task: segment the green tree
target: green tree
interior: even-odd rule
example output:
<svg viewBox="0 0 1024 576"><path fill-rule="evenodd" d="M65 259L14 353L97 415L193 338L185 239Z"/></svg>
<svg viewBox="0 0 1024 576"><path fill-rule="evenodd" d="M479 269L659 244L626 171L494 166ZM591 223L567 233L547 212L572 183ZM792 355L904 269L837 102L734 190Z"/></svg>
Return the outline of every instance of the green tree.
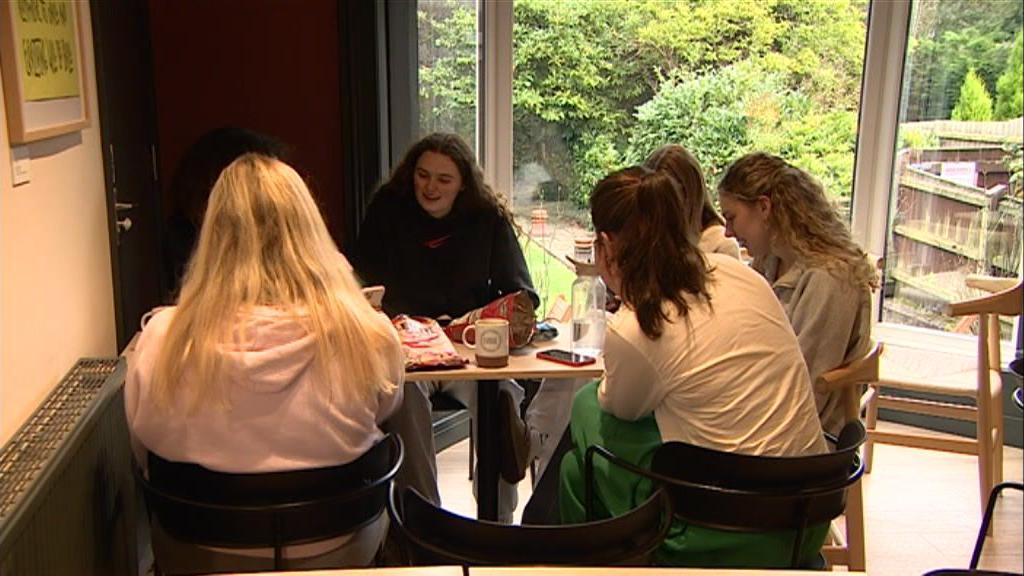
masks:
<svg viewBox="0 0 1024 576"><path fill-rule="evenodd" d="M864 0L835 0L817 1L795 0L775 0L772 10L773 16L781 25L773 41L773 49L763 56L761 64L768 70L784 73L789 87L802 92L821 106L830 109L854 110L858 106L866 33L868 2Z"/></svg>
<svg viewBox="0 0 1024 576"><path fill-rule="evenodd" d="M992 119L992 100L984 84L974 69L970 67L960 91L960 95L956 105L953 110L951 116L952 120L973 121L987 121Z"/></svg>
<svg viewBox="0 0 1024 576"><path fill-rule="evenodd" d="M419 31L418 48L420 64L418 68L419 92L419 125L422 133L444 131L458 133L472 146L476 129L476 12L471 3L457 0L437 0L421 3L417 14Z"/></svg>
<svg viewBox="0 0 1024 576"><path fill-rule="evenodd" d="M1012 46L1013 36L1021 27L1024 18L1018 1L934 0L919 0L915 5L909 44L909 99L907 104L906 121L913 121L949 118L969 68L974 67L991 94L995 91L997 79L1003 71Z"/></svg>
<svg viewBox="0 0 1024 576"><path fill-rule="evenodd" d="M696 73L706 72L754 57L759 57L770 50L783 25L774 18L772 12L773 2L750 2L746 0L718 0L714 1L688 0L669 2L658 0L647 0L636 5L643 15L641 25L637 31L636 41L641 52L661 76L666 76L678 69Z"/></svg>
<svg viewBox="0 0 1024 576"><path fill-rule="evenodd" d="M636 54L635 31L640 18L633 4L624 0L593 2L563 2L555 0L519 0L514 5L515 21L513 99L515 168L535 161L544 166L558 184L555 188L568 191L578 203L585 204L594 183L617 163L625 146L632 110L654 94L649 84L638 80L644 76Z"/></svg>
<svg viewBox="0 0 1024 576"><path fill-rule="evenodd" d="M514 5L514 169L537 163L552 180L540 183L546 198L572 198L585 205L594 182L612 169L641 159L653 148L669 142L682 142L696 153L714 177L738 154L756 148L782 154L799 165L824 171L823 180L834 179L833 191L841 194L853 164L852 145L859 91L865 35L867 0L599 0L595 1L517 0ZM475 117L475 16L467 0L436 0L420 3L420 125L472 134Z"/></svg>
<svg viewBox="0 0 1024 576"><path fill-rule="evenodd" d="M1006 69L997 82L995 113L996 119L1009 119L1024 116L1024 35L1019 30L1016 35L1011 53L1007 63Z"/></svg>

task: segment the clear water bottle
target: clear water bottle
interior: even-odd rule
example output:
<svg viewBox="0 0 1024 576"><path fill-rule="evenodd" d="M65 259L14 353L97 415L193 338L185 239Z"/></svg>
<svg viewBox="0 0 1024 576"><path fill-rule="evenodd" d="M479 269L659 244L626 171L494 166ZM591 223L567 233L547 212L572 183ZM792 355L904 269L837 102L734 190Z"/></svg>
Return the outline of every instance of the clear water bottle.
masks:
<svg viewBox="0 0 1024 576"><path fill-rule="evenodd" d="M570 352L596 357L602 355L605 335L606 315L605 309L606 301L606 286L596 271L589 270L580 272L571 289L572 335L570 346Z"/></svg>

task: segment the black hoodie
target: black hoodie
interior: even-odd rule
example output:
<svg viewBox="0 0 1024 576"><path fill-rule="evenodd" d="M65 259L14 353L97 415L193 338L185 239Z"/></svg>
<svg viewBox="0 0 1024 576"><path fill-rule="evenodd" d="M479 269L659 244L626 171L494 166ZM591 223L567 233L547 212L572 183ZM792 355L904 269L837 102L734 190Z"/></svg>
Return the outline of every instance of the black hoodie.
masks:
<svg viewBox="0 0 1024 576"><path fill-rule="evenodd" d="M525 260L511 225L495 208L470 209L463 203L456 202L451 213L440 219L430 216L417 203L413 194L382 189L374 197L367 211L351 261L365 285L382 285L387 287L382 307L390 317L402 313L436 318L445 315L455 318L469 311L483 306L501 296L520 290L528 290L536 307L539 303Z"/></svg>

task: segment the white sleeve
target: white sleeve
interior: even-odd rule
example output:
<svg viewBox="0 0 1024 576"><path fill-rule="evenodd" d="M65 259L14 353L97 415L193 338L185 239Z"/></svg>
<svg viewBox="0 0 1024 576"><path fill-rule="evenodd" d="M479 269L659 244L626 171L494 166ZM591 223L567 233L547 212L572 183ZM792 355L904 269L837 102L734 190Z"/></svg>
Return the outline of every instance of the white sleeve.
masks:
<svg viewBox="0 0 1024 576"><path fill-rule="evenodd" d="M142 404L144 392L150 392L156 355L159 351L159 346L162 342L163 338L158 338L156 344L152 343L154 329L148 329L144 328L137 340L133 351L126 356L127 366L123 395L130 445L137 464L145 471L147 467L147 449L136 434L136 430L146 423L142 421L147 417L142 414L148 412Z"/></svg>
<svg viewBox="0 0 1024 576"><path fill-rule="evenodd" d="M602 409L620 419L634 421L651 413L664 397L665 393L653 367L647 358L625 337L609 326L606 336L604 357L605 363L605 377L598 387L598 399Z"/></svg>

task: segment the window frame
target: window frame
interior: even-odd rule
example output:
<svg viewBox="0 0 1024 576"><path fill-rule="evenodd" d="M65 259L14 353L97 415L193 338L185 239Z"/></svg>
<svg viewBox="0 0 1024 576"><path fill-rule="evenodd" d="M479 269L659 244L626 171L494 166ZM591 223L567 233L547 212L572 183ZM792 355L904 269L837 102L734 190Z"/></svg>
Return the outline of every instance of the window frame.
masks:
<svg viewBox="0 0 1024 576"><path fill-rule="evenodd" d="M857 144L855 154L854 190L851 229L853 237L869 254L886 255L891 196L901 100L912 14L912 0L889 0L880 2L871 0L869 10ZM872 332L874 339L904 347L921 348L972 357L977 355L977 337L881 321L882 294L878 290L872 301ZM1013 358L1020 344L1019 337L1001 343L1001 357L1006 361ZM1014 333L1020 334L1019 317L1015 322Z"/></svg>

